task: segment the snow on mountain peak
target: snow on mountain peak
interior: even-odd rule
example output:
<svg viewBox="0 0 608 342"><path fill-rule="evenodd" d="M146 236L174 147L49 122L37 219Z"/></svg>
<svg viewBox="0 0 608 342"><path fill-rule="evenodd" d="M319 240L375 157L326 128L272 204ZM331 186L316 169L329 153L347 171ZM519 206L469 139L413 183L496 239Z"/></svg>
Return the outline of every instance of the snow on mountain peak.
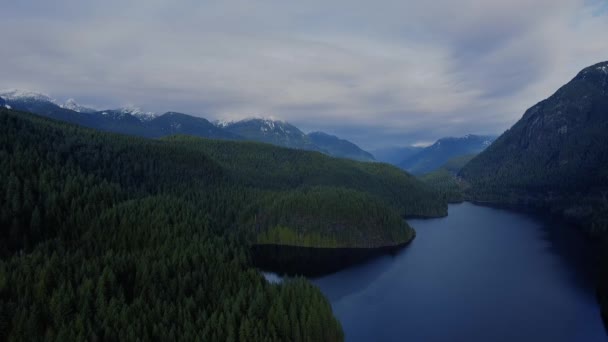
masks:
<svg viewBox="0 0 608 342"><path fill-rule="evenodd" d="M234 123L234 121L228 120L217 120L213 122L217 127L224 128Z"/></svg>
<svg viewBox="0 0 608 342"><path fill-rule="evenodd" d="M29 100L44 101L54 103L56 103L56 100L52 98L48 95L43 93L26 90L16 89L8 89L0 91L0 97L1 97L8 101L25 100Z"/></svg>
<svg viewBox="0 0 608 342"><path fill-rule="evenodd" d="M287 123L284 121L272 117L252 116L239 120L218 120L214 121L214 124L219 127L224 128L231 125L238 123L246 123L256 121L261 123L261 127L265 127L267 129L274 130L276 126L280 126Z"/></svg>
<svg viewBox="0 0 608 342"><path fill-rule="evenodd" d="M90 108L83 106L79 104L72 98L68 99L66 102L59 107L70 110L81 113L92 113L96 111L95 109Z"/></svg>
<svg viewBox="0 0 608 342"><path fill-rule="evenodd" d="M141 121L144 122L149 121L157 117L158 116L156 113L152 112L146 112L141 109L141 108L134 106L126 106L128 107L121 108L119 111L124 114L129 114L136 117L137 118Z"/></svg>

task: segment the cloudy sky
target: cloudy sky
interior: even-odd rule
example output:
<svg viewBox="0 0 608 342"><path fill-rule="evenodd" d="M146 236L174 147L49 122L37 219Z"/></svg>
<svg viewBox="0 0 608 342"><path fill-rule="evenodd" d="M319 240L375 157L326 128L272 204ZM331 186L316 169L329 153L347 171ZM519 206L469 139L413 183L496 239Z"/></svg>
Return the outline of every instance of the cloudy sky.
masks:
<svg viewBox="0 0 608 342"><path fill-rule="evenodd" d="M0 88L21 88L45 92L62 101L73 96L78 102L103 108L134 104L151 111L179 111L212 119L236 119L253 116L269 116L290 121L306 131L323 130L351 140L366 148L430 142L444 136L472 133L501 133L521 117L525 109L553 93L584 67L608 59L608 0L455 0L299 1L281 0L229 1L108 0L102 1L63 0L47 1L18 0L4 3L1 12Z"/></svg>

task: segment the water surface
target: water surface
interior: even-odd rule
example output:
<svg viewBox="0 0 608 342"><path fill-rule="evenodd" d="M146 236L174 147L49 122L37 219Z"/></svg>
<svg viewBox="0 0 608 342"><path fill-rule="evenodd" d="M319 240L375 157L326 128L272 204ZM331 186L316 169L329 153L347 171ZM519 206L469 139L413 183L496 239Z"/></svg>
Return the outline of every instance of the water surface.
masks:
<svg viewBox="0 0 608 342"><path fill-rule="evenodd" d="M396 255L377 258L367 263L346 269L334 274L313 280L330 299L335 313L343 325L347 341L587 341L608 341L599 313L599 307L595 299L588 244L579 233L569 227L521 213L464 203L449 206L449 216L441 219L408 221L417 230L417 237L411 244Z"/></svg>

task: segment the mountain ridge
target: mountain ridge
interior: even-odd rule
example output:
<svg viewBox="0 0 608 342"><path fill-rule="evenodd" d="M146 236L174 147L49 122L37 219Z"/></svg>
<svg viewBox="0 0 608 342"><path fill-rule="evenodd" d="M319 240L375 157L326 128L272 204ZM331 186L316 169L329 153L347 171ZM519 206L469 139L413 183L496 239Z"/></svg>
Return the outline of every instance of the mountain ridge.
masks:
<svg viewBox="0 0 608 342"><path fill-rule="evenodd" d="M429 146L398 164L398 166L407 171L418 175L427 173L438 169L447 162L455 157L478 153L486 148L495 140L495 136L487 135L482 135L468 134L462 137L447 137L439 139L433 144Z"/></svg>
<svg viewBox="0 0 608 342"><path fill-rule="evenodd" d="M285 121L272 118L253 117L238 121L217 121L213 123L204 118L187 114L169 111L162 114L146 111L133 105L122 108L99 110L80 105L73 97L61 104L47 94L26 90L11 89L0 92L3 107L29 112L60 120L106 131L152 138L158 138L174 134L184 134L213 139L242 140L256 141L286 147L320 152L331 156L366 161L373 161L373 156L350 141L328 135L324 138L320 138L316 135L309 136L293 125ZM311 141L314 139L323 146L319 146Z"/></svg>

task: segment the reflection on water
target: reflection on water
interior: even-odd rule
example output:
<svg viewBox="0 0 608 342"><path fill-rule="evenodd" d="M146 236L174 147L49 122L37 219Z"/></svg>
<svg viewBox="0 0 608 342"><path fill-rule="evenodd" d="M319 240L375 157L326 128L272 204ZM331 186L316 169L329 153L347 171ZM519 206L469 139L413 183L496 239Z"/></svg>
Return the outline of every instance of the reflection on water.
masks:
<svg viewBox="0 0 608 342"><path fill-rule="evenodd" d="M408 221L417 231L417 236L413 243L394 256L385 256L331 275L313 280L329 298L336 314L342 323L348 341L607 341L595 298L588 245L579 233L561 224L510 211L483 207L465 203L450 206L449 216L441 219Z"/></svg>

